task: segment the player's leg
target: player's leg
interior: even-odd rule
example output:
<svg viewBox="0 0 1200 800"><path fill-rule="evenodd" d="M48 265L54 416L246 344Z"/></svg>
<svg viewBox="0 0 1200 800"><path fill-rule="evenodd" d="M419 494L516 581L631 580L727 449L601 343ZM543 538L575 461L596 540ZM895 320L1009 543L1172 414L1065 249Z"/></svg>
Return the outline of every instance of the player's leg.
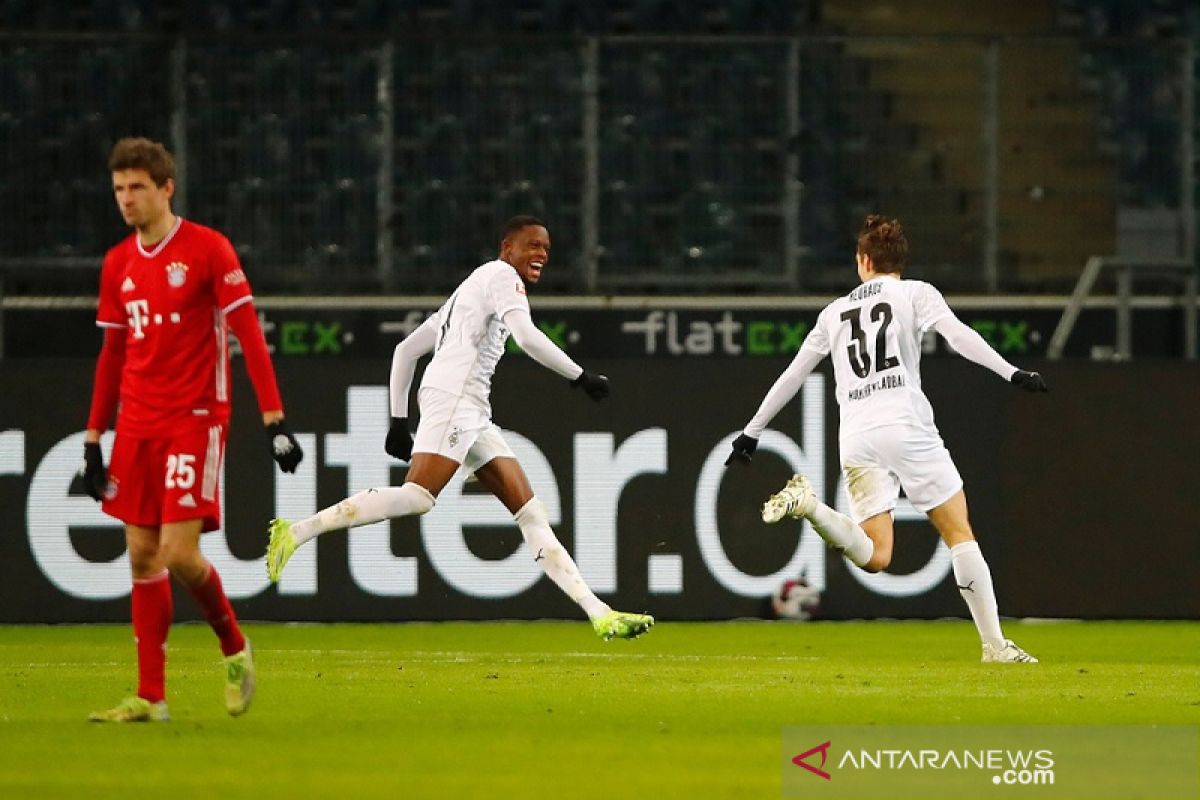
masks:
<svg viewBox="0 0 1200 800"><path fill-rule="evenodd" d="M951 552L953 574L961 595L967 604L981 639L984 661L1037 661L1003 638L990 570L971 529L962 478L941 438L934 432L911 428L907 432L888 439L894 446L893 465L914 508L926 514Z"/></svg>
<svg viewBox="0 0 1200 800"><path fill-rule="evenodd" d="M125 699L113 708L91 714L90 720L102 722L165 721L169 718L165 696L166 643L173 614L173 603L169 573L158 554L159 529L126 525L126 537L133 582L131 597L132 619L137 655L138 687L136 695Z"/></svg>
<svg viewBox="0 0 1200 800"><path fill-rule="evenodd" d="M893 554L894 532L894 519L891 511L885 511L863 520L858 526L872 542L872 554L865 563L859 565L866 571L872 573L880 572L889 566ZM832 512L842 519L825 522L825 526L832 524L843 525L847 522L854 523L848 517Z"/></svg>
<svg viewBox="0 0 1200 800"><path fill-rule="evenodd" d="M513 515L535 561L552 580L592 619L612 610L591 592L570 555L559 541L550 526L543 504L535 496L523 469L513 456L492 458L474 471L482 485L498 498Z"/></svg>
<svg viewBox="0 0 1200 800"><path fill-rule="evenodd" d="M160 555L170 572L187 590L218 638L224 659L226 709L232 715L243 713L248 707L254 691L254 675L250 644L242 632L218 572L200 550L200 535L219 529L221 517L219 481L227 430L224 425L216 424L197 430L183 432L172 438L167 455L161 518Z"/></svg>
<svg viewBox="0 0 1200 800"><path fill-rule="evenodd" d="M1002 632L991 574L970 526L965 493L960 489L943 503L927 511L929 518L951 551L953 574L961 595L967 604L981 638L984 661L1008 662L1013 663L1038 661L1005 637Z"/></svg>
<svg viewBox="0 0 1200 800"><path fill-rule="evenodd" d="M223 654L228 657L245 649L246 642L217 570L200 551L199 542L202 529L202 519L164 523L162 530L162 555L172 575L184 585L218 638Z"/></svg>
<svg viewBox="0 0 1200 800"><path fill-rule="evenodd" d="M166 643L173 614L173 600L169 573L159 553L160 533L157 525L133 524L130 520L145 522L158 519L162 481L161 471L146 475L145 463L161 463L151 441L117 436L109 466L109 488L103 506L105 512L126 522L125 535L132 577L131 601L132 623L136 646L138 678L137 694L125 699L115 707L91 714L89 719L99 722L166 721L169 717L165 696Z"/></svg>
<svg viewBox="0 0 1200 800"><path fill-rule="evenodd" d="M964 491L960 489L946 501L927 512L928 517L951 552L953 573L960 593L969 608L983 644L998 648L1003 646L1004 637L1001 629L990 571L970 527L968 510Z"/></svg>
<svg viewBox="0 0 1200 800"><path fill-rule="evenodd" d="M202 519L165 522L162 528L162 556L170 571L185 587L218 639L224 659L225 686L224 691L226 710L232 715L239 715L248 709L255 690L255 676L250 643L241 630L233 607L224 589L219 573L200 550L199 539L203 528L214 529Z"/></svg>
<svg viewBox="0 0 1200 800"><path fill-rule="evenodd" d="M481 429L487 424L486 413L461 403L461 398L436 390L422 389L420 396L422 416L414 439L413 454L404 484L399 487L375 487L364 490L299 522L277 519L271 521L269 529L270 538L266 557L268 576L273 582L278 580L285 565L297 547L325 532L369 524L386 519L426 513L433 508L437 496L456 472Z"/></svg>
<svg viewBox="0 0 1200 800"><path fill-rule="evenodd" d="M543 505L535 496L526 475L498 432L493 428L482 435L467 463L469 468L482 461L474 471L481 484L499 499L513 515L536 562L558 587L581 607L599 635L605 638L637 638L654 624L652 616L615 611L596 597L584 580L572 558L553 532Z"/></svg>
<svg viewBox="0 0 1200 800"><path fill-rule="evenodd" d="M359 492L329 507L306 519L289 524L297 546L325 532L361 526L392 518L423 514L432 509L436 497L453 476L459 467L459 462L442 455L422 452L414 454L404 483L399 487L374 487Z"/></svg>
<svg viewBox="0 0 1200 800"><path fill-rule="evenodd" d="M841 456L853 518L840 513L819 500L806 477L797 474L777 493L767 500L762 509L763 521L770 523L787 516L807 519L832 549L845 555L853 563L867 571L876 572L883 569L890 563L892 550L892 511L899 493L899 485L894 475L877 464L873 446L868 436L843 437L841 444Z"/></svg>
<svg viewBox="0 0 1200 800"><path fill-rule="evenodd" d="M273 519L269 526L269 542L265 560L270 581L278 581L287 562L298 547L325 532L361 526L392 518L424 514L433 508L437 496L459 467L459 462L437 453L414 453L405 482L399 487L374 487L361 491L296 523L281 518Z"/></svg>
<svg viewBox="0 0 1200 800"><path fill-rule="evenodd" d="M888 455L914 508L926 514L951 552L953 572L961 595L967 604L983 644L985 655L990 649L1003 648L1003 640L990 572L976 542L970 525L962 478L938 433L916 428L898 428L885 444L889 449Z"/></svg>

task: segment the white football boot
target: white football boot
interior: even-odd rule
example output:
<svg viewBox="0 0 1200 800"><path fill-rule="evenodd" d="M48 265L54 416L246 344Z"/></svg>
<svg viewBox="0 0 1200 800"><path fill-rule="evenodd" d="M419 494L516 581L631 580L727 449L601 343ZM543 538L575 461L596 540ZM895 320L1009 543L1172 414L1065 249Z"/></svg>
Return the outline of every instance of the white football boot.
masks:
<svg viewBox="0 0 1200 800"><path fill-rule="evenodd" d="M1038 663L1038 659L1027 652L1010 640L1005 638L1003 648L996 648L985 641L982 645L982 655L981 662L986 663Z"/></svg>
<svg viewBox="0 0 1200 800"><path fill-rule="evenodd" d="M763 521L768 524L777 522L785 516L796 518L806 517L815 510L817 499L807 478L796 473L780 491L770 497L764 504L761 511Z"/></svg>

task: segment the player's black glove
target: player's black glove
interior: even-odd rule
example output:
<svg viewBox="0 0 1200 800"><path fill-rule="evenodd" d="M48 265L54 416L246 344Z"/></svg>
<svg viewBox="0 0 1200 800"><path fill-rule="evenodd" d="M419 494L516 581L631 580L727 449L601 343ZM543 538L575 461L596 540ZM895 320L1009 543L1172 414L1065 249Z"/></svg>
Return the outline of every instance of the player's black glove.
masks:
<svg viewBox="0 0 1200 800"><path fill-rule="evenodd" d="M596 402L608 397L610 393L610 380L605 376L584 370L578 377L571 382L572 388L582 388L587 395Z"/></svg>
<svg viewBox="0 0 1200 800"><path fill-rule="evenodd" d="M756 449L758 444L758 439L749 436L743 433L734 439L732 443L732 452L724 463L728 466L736 461L742 463L749 464Z"/></svg>
<svg viewBox="0 0 1200 800"><path fill-rule="evenodd" d="M87 442L84 445L84 464L81 472L86 493L97 501L102 501L107 487L107 474L99 443Z"/></svg>
<svg viewBox="0 0 1200 800"><path fill-rule="evenodd" d="M407 427L407 419L392 417L390 425L385 441L384 449L390 455L402 461L411 461L413 445L413 439Z"/></svg>
<svg viewBox="0 0 1200 800"><path fill-rule="evenodd" d="M1010 381L1017 386L1029 392L1048 392L1048 388L1042 376L1038 372L1034 371L1017 370L1011 377Z"/></svg>
<svg viewBox="0 0 1200 800"><path fill-rule="evenodd" d="M265 429L272 457L283 472L294 473L297 467L303 458L303 451L284 420L279 420L267 425Z"/></svg>

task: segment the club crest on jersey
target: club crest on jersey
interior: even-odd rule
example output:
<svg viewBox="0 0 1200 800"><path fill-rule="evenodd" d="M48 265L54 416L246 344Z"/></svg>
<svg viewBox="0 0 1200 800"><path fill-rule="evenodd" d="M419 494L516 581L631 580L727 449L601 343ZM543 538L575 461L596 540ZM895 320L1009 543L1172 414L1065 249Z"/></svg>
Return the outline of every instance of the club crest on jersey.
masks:
<svg viewBox="0 0 1200 800"><path fill-rule="evenodd" d="M523 282L519 279L516 283L515 288L516 292L520 294L527 294L526 289Z"/></svg>
<svg viewBox="0 0 1200 800"><path fill-rule="evenodd" d="M176 288L182 287L186 281L188 269L187 265L181 262L172 262L166 266L167 278L168 283L171 287Z"/></svg>

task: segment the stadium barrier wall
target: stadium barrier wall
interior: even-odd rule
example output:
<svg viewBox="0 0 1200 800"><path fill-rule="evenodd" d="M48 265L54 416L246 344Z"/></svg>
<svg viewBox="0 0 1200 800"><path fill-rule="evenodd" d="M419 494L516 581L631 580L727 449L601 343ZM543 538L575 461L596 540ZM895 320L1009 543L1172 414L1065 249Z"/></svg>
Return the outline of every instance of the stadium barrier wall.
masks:
<svg viewBox="0 0 1200 800"><path fill-rule="evenodd" d="M823 497L844 508L837 463L837 413L828 376L817 375L775 421L750 468L724 468L729 443L784 366L787 358L618 358L586 362L614 380L611 400L597 405L524 357L505 361L496 378L493 406L557 531L600 596L622 608L651 611L666 620L765 616L768 594L785 579L803 576L823 591L819 615L829 619L965 616L944 549L928 523L902 506L898 511L896 558L890 573L872 578L844 563L801 523L761 524L758 507L795 469L809 473ZM930 359L923 374L944 437L965 479L973 524L993 572L1003 615L1103 618L1199 618L1200 602L1196 572L1195 476L1200 473L1200 431L1192 412L1200 392L1200 370L1183 362L1021 364L1046 370L1052 393L1032 397L959 359ZM280 379L291 421L307 452L297 475L280 475L268 457L253 397L240 363L234 364L237 397L223 480L225 528L202 539L244 618L270 620L411 620L577 617L580 613L534 565L514 524L499 502L456 479L428 516L325 535L297 553L278 588L267 585L262 559L269 518L302 516L360 489L402 480L404 468L382 451L388 416L385 359L280 359ZM0 622L66 622L128 619L129 576L120 526L101 513L76 480L94 363L89 359L11 359L0 364ZM189 599L179 598L179 618L197 617Z"/></svg>
<svg viewBox="0 0 1200 800"><path fill-rule="evenodd" d="M668 299L651 297L596 298L534 298L535 319L544 332L577 358L616 357L684 358L709 357L767 358L794 354L830 297L789 298L773 304L763 298ZM374 297L370 308L346 299L323 298L305 303L295 298L273 298L258 302L266 338L276 356L295 358L389 358L396 342L413 330L445 300L444 296L403 298L384 308ZM97 350L94 298L13 298L0 305L4 358L93 357ZM973 298L949 297L956 314L1010 360L1043 357L1069 298L1063 296L1048 297L1039 302L1021 296ZM1183 357L1184 313L1174 297L1139 298L1132 313L1132 350L1136 357ZM1095 297L1085 306L1067 343L1063 356L1111 358L1116 342L1116 312L1113 298ZM923 342L925 356L943 356L949 349L932 333ZM53 314L54 326L44 324L48 314Z"/></svg>

